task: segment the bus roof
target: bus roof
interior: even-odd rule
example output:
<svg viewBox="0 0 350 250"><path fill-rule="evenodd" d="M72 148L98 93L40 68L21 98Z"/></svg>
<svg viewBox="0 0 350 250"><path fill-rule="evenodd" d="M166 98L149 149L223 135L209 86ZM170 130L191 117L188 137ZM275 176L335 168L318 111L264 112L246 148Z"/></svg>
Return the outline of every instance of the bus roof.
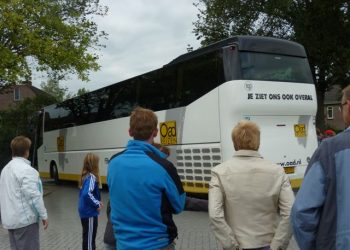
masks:
<svg viewBox="0 0 350 250"><path fill-rule="evenodd" d="M176 58L166 65L165 66L176 64L201 55L206 54L219 49L226 46L233 45L237 45L239 51L265 52L266 53L279 54L295 56L302 57L307 57L304 47L298 43L282 39L269 37L255 36L234 36L218 42L214 43L210 45L196 50L182 55Z"/></svg>

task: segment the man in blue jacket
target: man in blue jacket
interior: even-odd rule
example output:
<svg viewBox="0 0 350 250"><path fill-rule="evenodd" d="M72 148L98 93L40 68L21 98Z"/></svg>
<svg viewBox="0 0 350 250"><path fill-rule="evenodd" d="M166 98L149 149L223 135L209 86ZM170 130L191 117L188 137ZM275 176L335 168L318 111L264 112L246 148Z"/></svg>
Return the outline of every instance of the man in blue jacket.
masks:
<svg viewBox="0 0 350 250"><path fill-rule="evenodd" d="M107 179L110 194L111 218L117 242L117 250L146 250L163 249L170 250L175 249L174 239L177 237L177 229L171 215L179 213L184 209L185 201L185 194L179 177L175 168L172 163L168 161L162 152L152 145L154 137L156 137L158 132L157 127L158 122L157 117L153 111L141 108L137 108L131 113L129 135L135 139L129 141L125 150L111 158L109 165Z"/></svg>
<svg viewBox="0 0 350 250"><path fill-rule="evenodd" d="M292 223L296 240L301 250L307 250L320 249L325 250L329 249L344 250L350 249L350 185L349 177L350 173L350 85L343 90L342 103L341 101L343 120L348 128L343 132L335 136L323 141L314 154L308 166L301 189L298 192L292 211Z"/></svg>

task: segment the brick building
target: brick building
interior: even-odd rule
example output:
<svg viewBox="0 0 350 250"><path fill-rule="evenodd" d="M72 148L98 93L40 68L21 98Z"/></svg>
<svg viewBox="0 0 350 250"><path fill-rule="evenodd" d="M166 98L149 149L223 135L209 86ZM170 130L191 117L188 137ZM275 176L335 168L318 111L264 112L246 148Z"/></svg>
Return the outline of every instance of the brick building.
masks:
<svg viewBox="0 0 350 250"><path fill-rule="evenodd" d="M16 85L7 87L3 87L0 91L0 111L5 110L16 105L21 101L27 98L32 98L40 94L44 94L47 95L47 93L35 87L30 84L22 84L20 85Z"/></svg>
<svg viewBox="0 0 350 250"><path fill-rule="evenodd" d="M327 127L337 130L341 130L345 129L345 126L342 118L341 105L341 101L342 95L341 90L342 90L341 86L337 85L334 85L330 90L325 93L324 105L325 125Z"/></svg>

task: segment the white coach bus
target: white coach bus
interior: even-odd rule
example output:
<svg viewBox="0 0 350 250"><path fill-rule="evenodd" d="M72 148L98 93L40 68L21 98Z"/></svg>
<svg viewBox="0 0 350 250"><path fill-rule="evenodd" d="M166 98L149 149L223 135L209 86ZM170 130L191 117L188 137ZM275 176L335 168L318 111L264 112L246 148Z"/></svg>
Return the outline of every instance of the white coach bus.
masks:
<svg viewBox="0 0 350 250"><path fill-rule="evenodd" d="M175 164L186 192L203 193L208 192L211 168L232 157L234 151L231 139L231 130L238 121L245 119L256 122L261 129L261 146L259 151L267 159L282 166L289 175L293 187L300 186L307 164L317 145L315 126L315 117L317 108L315 88L312 75L305 51L302 45L294 42L273 38L245 36L236 36L180 56L161 68L60 103L44 108L39 130L41 131L37 145L38 166L41 176L53 178L57 180L78 180L85 155L89 151L99 155L102 183L106 182L107 165L111 156L123 150L128 140L129 117L132 110L137 106L149 108L156 112L159 120L159 134L156 140L169 147L171 151L170 160Z"/></svg>

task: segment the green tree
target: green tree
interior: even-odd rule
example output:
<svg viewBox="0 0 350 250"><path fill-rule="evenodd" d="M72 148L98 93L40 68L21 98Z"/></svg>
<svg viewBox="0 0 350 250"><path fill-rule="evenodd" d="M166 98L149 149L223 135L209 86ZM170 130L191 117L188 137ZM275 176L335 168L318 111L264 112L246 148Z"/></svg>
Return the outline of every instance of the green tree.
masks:
<svg viewBox="0 0 350 250"><path fill-rule="evenodd" d="M76 94L76 96L80 96L90 92L89 90L84 88L80 88L80 90L79 88Z"/></svg>
<svg viewBox="0 0 350 250"><path fill-rule="evenodd" d="M108 36L104 31L99 31L92 17L99 16L104 16L107 12L107 8L100 5L99 0L44 0L40 1L36 0L0 0L0 86L11 84L30 79L33 71L45 72L52 77L56 79L62 79L68 73L77 74L80 79L84 80L88 80L88 72L91 70L95 71L99 69L98 61L98 55L94 52L104 46L99 42Z"/></svg>
<svg viewBox="0 0 350 250"><path fill-rule="evenodd" d="M55 100L52 96L46 95L39 95L33 98L28 98L22 101L17 105L7 110L1 111L0 112L0 170L11 158L10 143L13 138L18 135L23 135L30 138L34 144L35 139L35 135L38 123L39 113L40 109L55 102Z"/></svg>
<svg viewBox="0 0 350 250"><path fill-rule="evenodd" d="M311 1L303 0L275 0L267 1L245 0L199 0L194 5L199 9L198 19L194 24L194 32L197 38L201 40L201 45L206 45L225 38L236 35L260 35L269 36L293 40L303 44L307 51L309 57L309 61L315 77L318 102L317 125L323 128L324 124L323 104L325 92L333 86L331 85L339 84L344 86L350 84L350 20L349 1L343 1L315 0Z"/></svg>
<svg viewBox="0 0 350 250"><path fill-rule="evenodd" d="M42 82L40 86L43 91L54 97L55 102L61 102L70 97L70 95L71 94L67 93L68 89L67 87L62 87L59 85L59 81L54 79L50 79L45 83L46 82Z"/></svg>
<svg viewBox="0 0 350 250"><path fill-rule="evenodd" d="M83 88L78 89L76 93L68 92L68 88L60 86L59 81L54 79L48 79L48 81L46 82L42 82L40 85L41 89L45 92L52 96L56 103L59 103L65 100L70 99L74 97L82 95L91 92L87 89Z"/></svg>
<svg viewBox="0 0 350 250"><path fill-rule="evenodd" d="M79 96L80 96L89 92L90 92L89 90L84 88L79 88L81 89L78 89L76 93L74 93L70 92L65 94L64 99L64 100L73 98Z"/></svg>

